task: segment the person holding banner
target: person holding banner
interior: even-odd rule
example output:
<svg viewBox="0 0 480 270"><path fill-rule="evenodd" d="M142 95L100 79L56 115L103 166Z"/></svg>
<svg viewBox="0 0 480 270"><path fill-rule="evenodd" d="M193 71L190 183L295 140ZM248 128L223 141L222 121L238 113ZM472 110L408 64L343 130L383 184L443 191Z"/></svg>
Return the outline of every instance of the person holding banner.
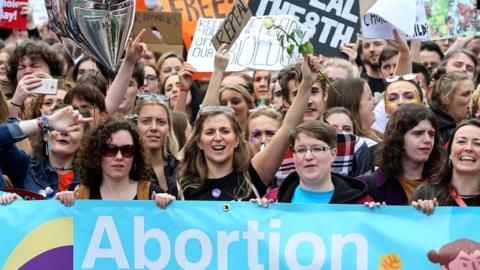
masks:
<svg viewBox="0 0 480 270"><path fill-rule="evenodd" d="M148 172L149 178L153 180L164 190L168 193L174 196L178 196L177 181L177 171L179 163L177 159L179 148L177 140L175 136L173 128L172 113L169 108L168 100L165 96L152 93L143 93L137 96L137 101L133 113L133 118L136 124L144 146L146 151L147 159L151 168Z"/></svg>
<svg viewBox="0 0 480 270"><path fill-rule="evenodd" d="M79 176L78 171L74 164L74 158L84 134L88 128L88 123L92 118L84 118L80 112L69 106L58 110L47 116L43 115L36 119L21 121L15 120L0 125L0 155L3 159L1 166L1 171L9 177L14 187L28 190L37 193L43 194L46 198L50 198L54 196L56 192L66 190L69 186L74 185L79 182ZM28 136L33 136L40 135L41 143L35 144L33 157L15 147L15 142L21 141Z"/></svg>
<svg viewBox="0 0 480 270"><path fill-rule="evenodd" d="M235 117L233 109L222 106L216 106L202 107L191 137L184 148L185 157L181 164L180 175L180 184L184 198L188 200L247 200L253 198L259 198L265 193L266 188L273 178L279 167L287 146L288 132L301 122L313 84L317 79L317 74L320 68L320 63L317 58L310 56L304 59L302 67L303 77L297 96L288 112L282 125L266 148L258 153L250 161L250 153L239 124ZM165 207L171 200L168 196L163 198L163 207Z"/></svg>
<svg viewBox="0 0 480 270"><path fill-rule="evenodd" d="M293 129L288 138L290 146L294 154L293 159L296 171L288 176L284 181L278 190L277 201L288 203L311 203L334 204L361 204L374 201L368 193L367 185L359 180L331 172L331 168L337 152L336 146L337 136L335 131L332 127L325 123L320 121L307 121Z"/></svg>
<svg viewBox="0 0 480 270"><path fill-rule="evenodd" d="M108 117L96 128L86 138L79 152L78 161L78 165L81 176L81 185L74 191L67 191L56 194L55 198L61 201L62 204L69 206L73 204L76 199L124 200L142 200L155 199L156 193L164 192L158 185L149 181L146 170L147 166L141 139L134 125L129 121L124 118L117 115Z"/></svg>
<svg viewBox="0 0 480 270"><path fill-rule="evenodd" d="M412 199L412 206L422 211L427 214L432 214L435 206L458 206L462 207L471 206L480 206L480 120L476 119L468 119L459 124L457 128L453 131L448 148L448 157L442 165L441 170L437 177L431 179L424 185L419 187L415 192Z"/></svg>
<svg viewBox="0 0 480 270"><path fill-rule="evenodd" d="M383 141L379 145L376 154L376 164L378 168L372 175L358 177L359 179L368 184L370 191L370 195L377 201L385 201L387 205L407 205L411 199L415 190L420 184L433 178L435 173L441 170L444 152L442 147L438 124L434 113L424 106L417 104L405 104L395 111L388 122Z"/></svg>
<svg viewBox="0 0 480 270"><path fill-rule="evenodd" d="M15 201L22 198L20 196L14 193L12 193L0 191L0 205L6 205L10 204Z"/></svg>

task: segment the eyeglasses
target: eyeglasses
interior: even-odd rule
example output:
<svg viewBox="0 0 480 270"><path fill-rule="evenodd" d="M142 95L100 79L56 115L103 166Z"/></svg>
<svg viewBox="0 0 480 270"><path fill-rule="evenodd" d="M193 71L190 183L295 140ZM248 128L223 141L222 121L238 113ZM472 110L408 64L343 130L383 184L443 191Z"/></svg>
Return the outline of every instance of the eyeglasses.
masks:
<svg viewBox="0 0 480 270"><path fill-rule="evenodd" d="M108 144L103 148L102 155L105 157L114 157L118 154L119 150L123 158L132 158L134 155L135 149L134 145L128 145L118 146L110 144Z"/></svg>
<svg viewBox="0 0 480 270"><path fill-rule="evenodd" d="M145 81L146 80L150 82L153 82L157 80L158 78L158 76L154 75L153 75L149 74L151 75L146 75L145 77Z"/></svg>
<svg viewBox="0 0 480 270"><path fill-rule="evenodd" d="M310 150L312 154L316 156L331 149L333 149L332 148L328 146L317 145L313 145L309 147L305 146L301 146L293 148L294 155L295 154L304 157L309 150Z"/></svg>
<svg viewBox="0 0 480 270"><path fill-rule="evenodd" d="M226 106L222 106L217 105L213 106L205 106L200 107L198 114L201 115L211 112L222 112L228 114L235 115L235 111L230 107Z"/></svg>
<svg viewBox="0 0 480 270"><path fill-rule="evenodd" d="M387 83L391 83L395 82L399 80L414 81L416 82L417 80L417 78L415 74L411 73L400 76L391 76L386 78L385 80Z"/></svg>

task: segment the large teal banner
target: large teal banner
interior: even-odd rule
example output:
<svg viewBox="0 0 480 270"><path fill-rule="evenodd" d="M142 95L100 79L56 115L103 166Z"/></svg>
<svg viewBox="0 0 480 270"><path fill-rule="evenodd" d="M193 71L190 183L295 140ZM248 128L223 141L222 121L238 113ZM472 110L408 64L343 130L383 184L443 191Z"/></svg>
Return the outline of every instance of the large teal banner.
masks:
<svg viewBox="0 0 480 270"><path fill-rule="evenodd" d="M411 207L396 207L390 206L373 209L355 205L300 205L274 204L267 208L261 208L251 203L183 202L174 202L165 210L158 209L152 201L79 201L71 208L64 207L57 201L30 202L24 201L0 207L0 269L231 269L380 269L384 270L403 269L440 269L440 263L447 267L459 262L465 267L449 269L480 269L480 232L478 228L480 210L476 208L437 208L433 216L425 216Z"/></svg>

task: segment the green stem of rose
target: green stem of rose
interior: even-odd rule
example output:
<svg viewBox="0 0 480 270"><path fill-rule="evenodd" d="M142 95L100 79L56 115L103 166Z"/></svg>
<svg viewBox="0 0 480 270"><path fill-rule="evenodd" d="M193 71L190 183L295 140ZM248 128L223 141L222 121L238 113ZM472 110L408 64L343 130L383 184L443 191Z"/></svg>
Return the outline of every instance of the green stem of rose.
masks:
<svg viewBox="0 0 480 270"><path fill-rule="evenodd" d="M332 85L326 75L321 71L319 71L318 74L327 84L335 93L335 94L340 95L336 88ZM272 27L273 29L277 29L284 33L288 38L289 34L279 25L275 25L275 23ZM294 37L293 41L297 48L297 52L300 46L300 45ZM307 57L308 54L304 53L302 53L303 58L304 57Z"/></svg>

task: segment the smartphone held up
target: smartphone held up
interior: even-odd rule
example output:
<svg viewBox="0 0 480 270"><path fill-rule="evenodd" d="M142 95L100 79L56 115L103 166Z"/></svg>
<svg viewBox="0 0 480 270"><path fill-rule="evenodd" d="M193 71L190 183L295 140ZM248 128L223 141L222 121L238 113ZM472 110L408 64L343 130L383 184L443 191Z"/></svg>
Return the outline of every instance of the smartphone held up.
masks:
<svg viewBox="0 0 480 270"><path fill-rule="evenodd" d="M58 80L56 79L41 79L42 83L43 84L39 87L32 90L30 91L33 93L37 94L52 95L56 95L58 86Z"/></svg>

